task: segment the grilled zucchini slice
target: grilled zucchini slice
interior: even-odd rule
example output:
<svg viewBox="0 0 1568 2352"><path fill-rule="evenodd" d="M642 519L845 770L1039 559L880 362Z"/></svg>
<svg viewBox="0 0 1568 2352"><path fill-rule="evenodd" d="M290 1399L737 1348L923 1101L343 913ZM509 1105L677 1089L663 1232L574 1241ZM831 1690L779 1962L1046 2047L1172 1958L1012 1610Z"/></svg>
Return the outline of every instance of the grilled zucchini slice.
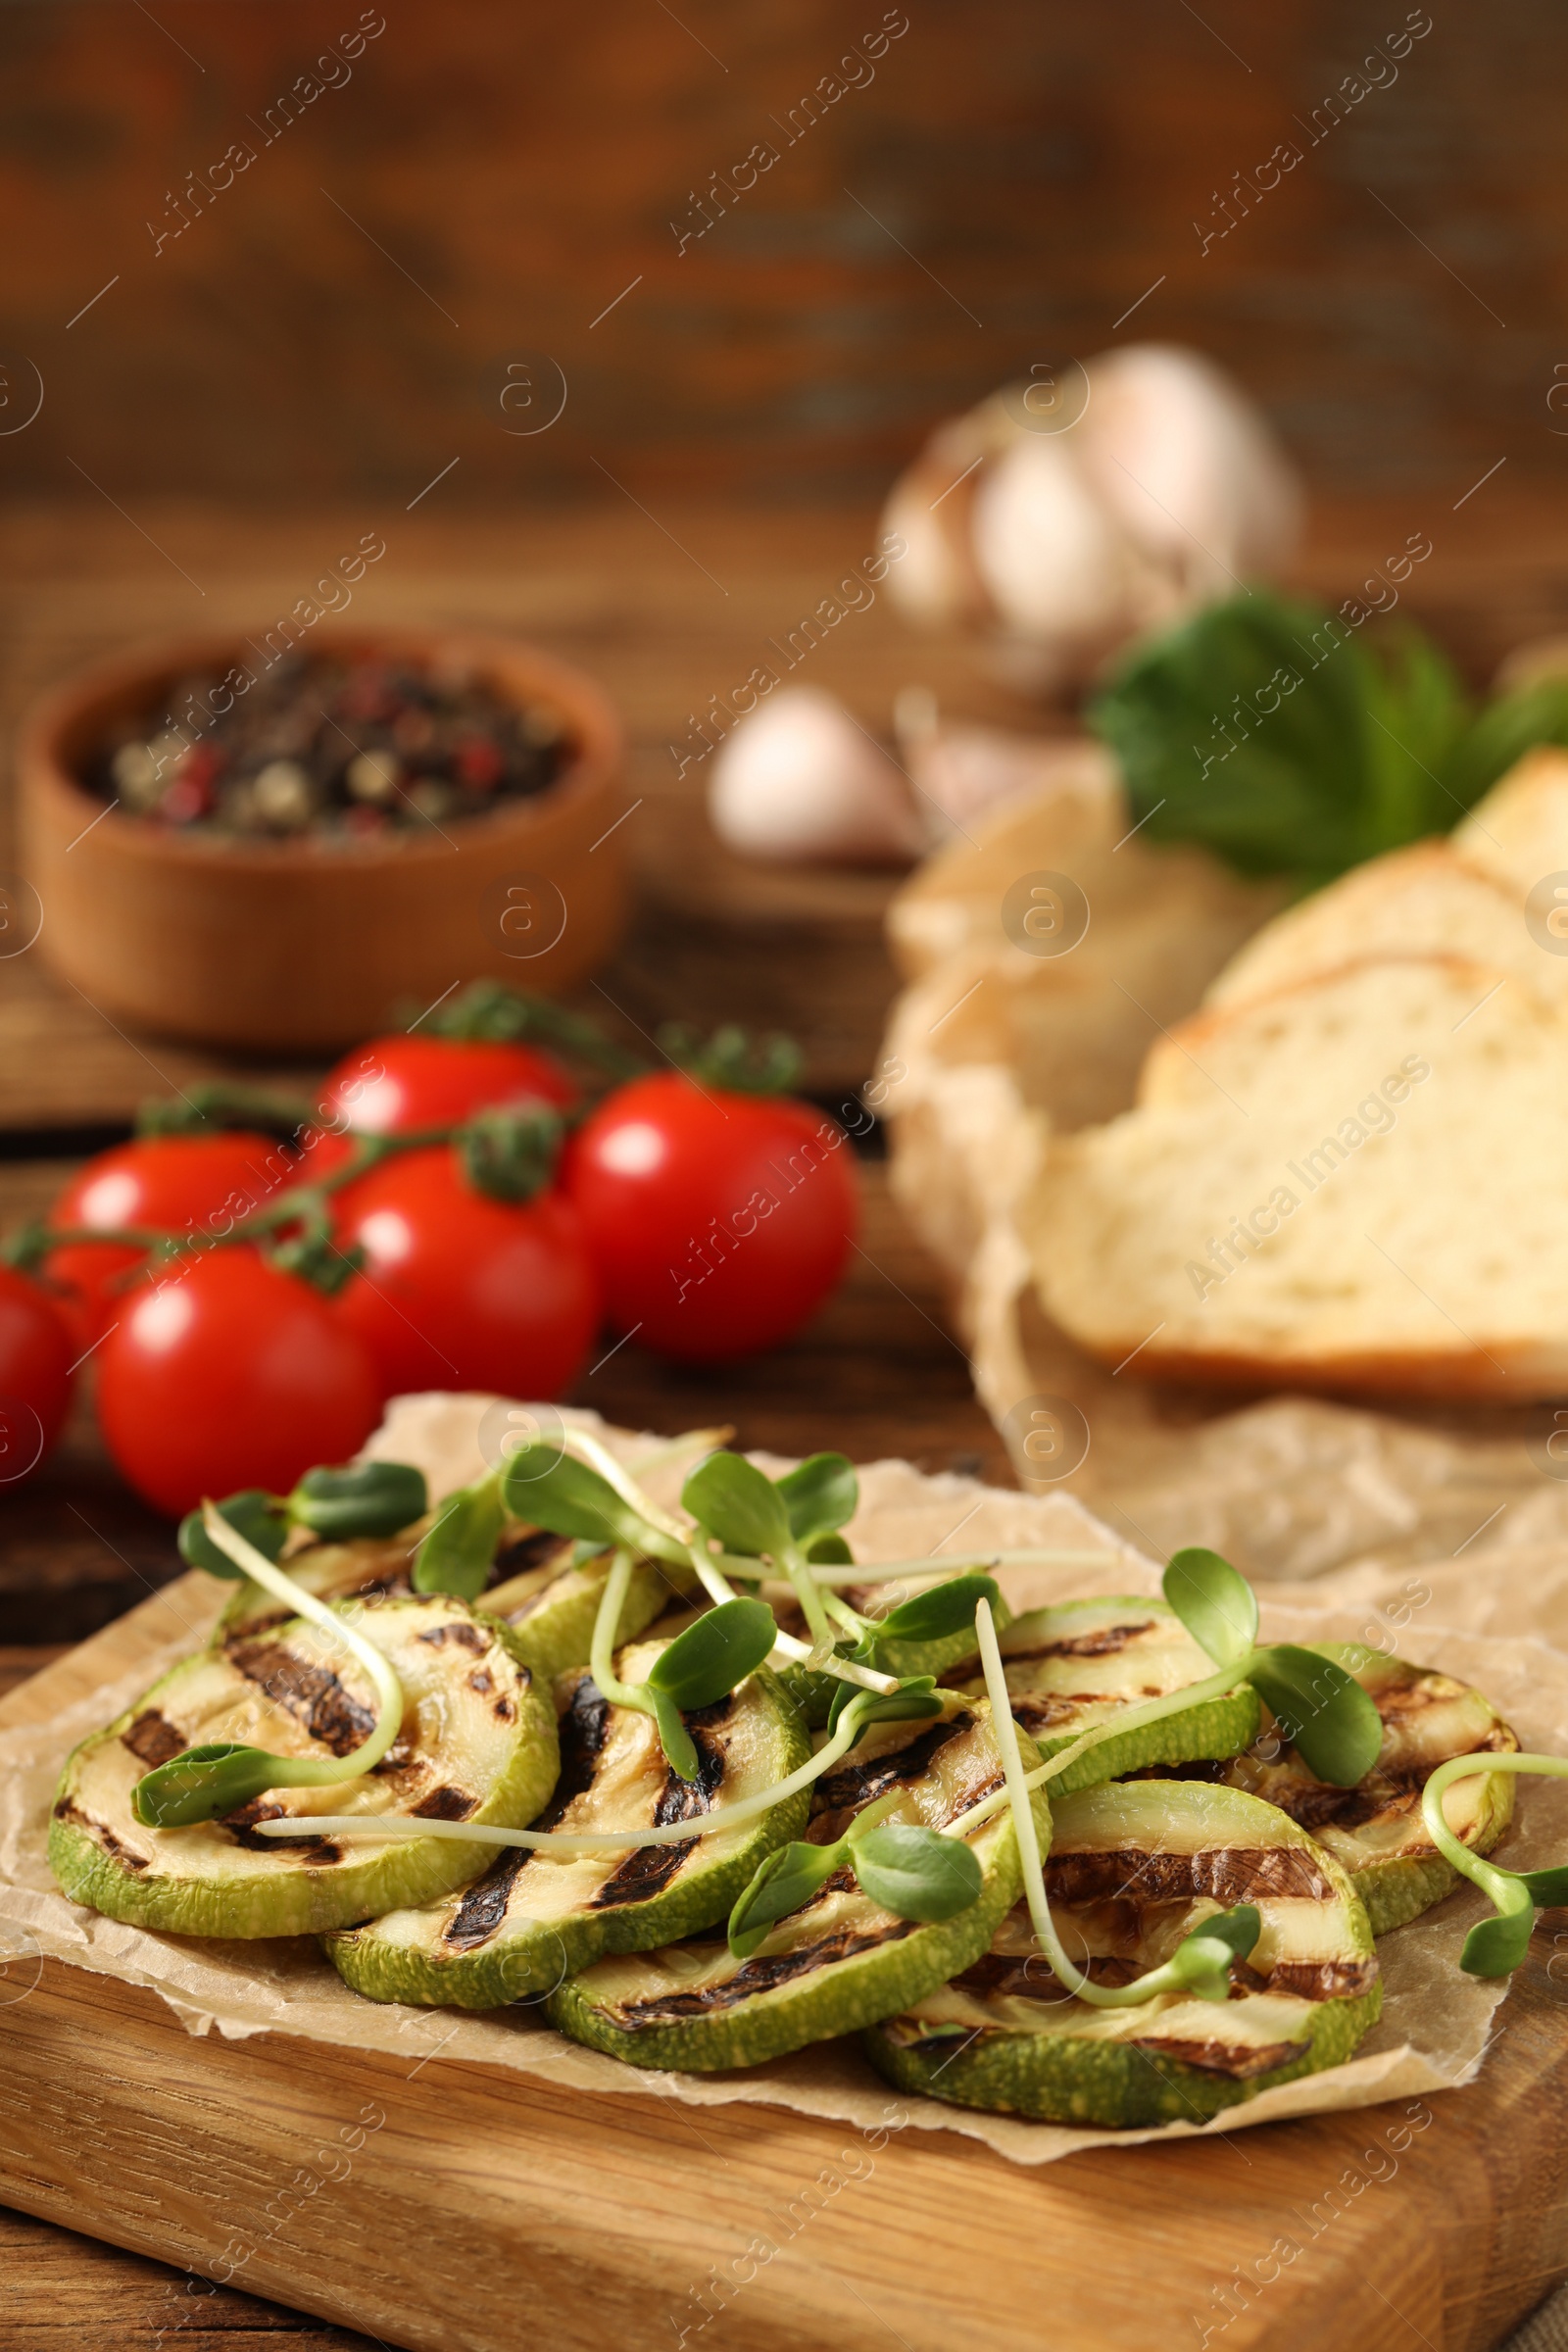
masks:
<svg viewBox="0 0 1568 2352"><path fill-rule="evenodd" d="M999 1642L1016 1722L1034 1740L1043 1759L1055 1755L1086 1732L1113 1720L1118 1711L1213 1676L1214 1665L1162 1599L1115 1595L1027 1611L1000 1633ZM1261 1704L1249 1684L1227 1693L1098 1744L1052 1785L1052 1800L1148 1765L1232 1757L1257 1735ZM969 1693L984 1693L984 1677L968 1665L943 1678Z"/></svg>
<svg viewBox="0 0 1568 2352"><path fill-rule="evenodd" d="M610 1564L609 1553L575 1567L572 1539L515 1524L503 1531L482 1603L486 1613L507 1619L518 1637L513 1648L546 1684L564 1668L587 1665L598 1603ZM287 1572L308 1591L328 1601L356 1597L370 1602L411 1595L414 1557L429 1520L425 1518L394 1538L313 1544L287 1557ZM677 1572L640 1561L635 1565L615 1639L633 1640L679 1594L688 1591ZM271 1594L248 1580L235 1588L214 1638L220 1643L282 1624L290 1612Z"/></svg>
<svg viewBox="0 0 1568 2352"><path fill-rule="evenodd" d="M895 2013L980 1956L1019 1889L1019 1868L1010 1814L1004 1809L980 1824L970 1841L982 1868L982 1894L972 1906L943 1923L920 1925L884 1910L861 1891L847 1869L835 1874L807 1905L776 1923L753 1957L738 1962L722 1938L696 1939L633 1957L607 1958L560 1986L547 2005L550 2021L572 2038L634 2064L702 2072L755 2064ZM1002 1767L987 1705L949 1694L941 1718L872 1725L845 1762L814 1784L808 1837L818 1843L835 1841L861 1807L893 1791L899 1802L886 1818L938 1829L957 1819L1001 1783Z"/></svg>
<svg viewBox="0 0 1568 2352"><path fill-rule="evenodd" d="M587 1671L569 1671L557 1686L563 1769L552 1805L538 1827L580 1833L693 1821L692 1840L564 1860L508 1848L462 1892L323 1938L323 1946L348 1984L372 1998L484 2009L555 1989L566 1976L609 1954L638 1951L701 1930L723 1918L767 1852L802 1833L809 1797L804 1789L737 1830L703 1837L701 1815L755 1793L795 1772L809 1756L804 1726L777 1678L763 1666L719 1703L684 1716L703 1763L698 1783L686 1784L667 1767L653 1720L637 1711L608 1706ZM616 1664L622 1680L643 1681L665 1642L633 1645Z"/></svg>
<svg viewBox="0 0 1568 2352"><path fill-rule="evenodd" d="M1316 1838L1346 1870L1363 1902L1376 1936L1407 1923L1459 1886L1459 1875L1427 1838L1421 1810L1422 1791L1429 1775L1448 1757L1484 1750L1517 1751L1518 1739L1480 1691L1437 1671L1406 1663L1360 1644L1311 1644L1350 1672L1371 1696L1384 1723L1384 1740L1376 1766L1355 1788L1346 1789L1318 1782L1293 1746L1282 1747L1269 1715L1257 1740L1210 1776L1275 1804ZM1479 1854L1493 1849L1513 1816L1514 1775L1480 1772L1455 1782L1445 1797L1445 1816L1455 1836Z"/></svg>
<svg viewBox="0 0 1568 2352"><path fill-rule="evenodd" d="M1205 1918L1236 1903L1256 1904L1263 1927L1249 1960L1232 1964L1232 1997L1221 2004L1174 1993L1130 2008L1097 2008L1065 1994L1036 1945L1025 1906L1011 1910L986 1956L863 2039L875 2067L899 2087L954 2103L1069 2125L1114 2128L1201 2121L1273 2085L1344 2062L1379 2014L1382 1987L1367 1914L1341 1866L1281 1811L1238 1789L1169 1781L1134 1781L1089 1788L1056 1804L1046 1879L1058 1931L1068 1951L1099 1983L1120 1984L1168 1959L1180 1939Z"/></svg>
<svg viewBox="0 0 1568 2352"><path fill-rule="evenodd" d="M380 1764L363 1778L324 1787L273 1789L220 1820L176 1828L147 1829L133 1816L131 1794L142 1774L192 1744L232 1740L289 1755L349 1754L368 1736L377 1712L368 1680L350 1652L330 1636L299 1618L180 1661L114 1724L83 1741L66 1762L50 1828L49 1860L67 1895L109 1916L178 1934L247 1938L318 1932L445 1892L485 1867L483 1847L439 1838L334 1841L308 1832L311 1814L383 1814L525 1826L548 1799L560 1769L554 1709L532 1670L512 1650L510 1630L451 1596L395 1599L364 1611L359 1625L395 1665L407 1701L400 1738ZM257 1833L258 1821L298 1816L301 1836L277 1842Z"/></svg>

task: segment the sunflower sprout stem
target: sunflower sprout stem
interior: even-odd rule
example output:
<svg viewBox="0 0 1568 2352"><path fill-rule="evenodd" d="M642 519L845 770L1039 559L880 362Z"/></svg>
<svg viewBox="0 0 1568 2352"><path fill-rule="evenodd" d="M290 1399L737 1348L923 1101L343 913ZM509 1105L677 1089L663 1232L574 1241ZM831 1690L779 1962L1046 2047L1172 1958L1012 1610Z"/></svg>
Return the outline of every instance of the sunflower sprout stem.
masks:
<svg viewBox="0 0 1568 2352"><path fill-rule="evenodd" d="M1140 2005L1183 1984L1182 1976L1168 1963L1118 1988L1100 1987L1074 1965L1060 1942L1050 1909L1030 1790L1045 1775L1024 1773L1002 1657L989 1603L984 1597L977 1604L976 1625L997 1742L1003 1758L1005 1799L1011 1808L1022 1872L1024 1893L1036 1938L1054 1975L1068 1991L1091 2006L1108 2008ZM966 1834L972 1831L979 1809L973 1809L962 1818Z"/></svg>
<svg viewBox="0 0 1568 2352"><path fill-rule="evenodd" d="M516 1830L477 1824L359 1815L332 1817L286 1817L273 1823L258 1823L258 1832L274 1836L299 1836L303 1825L312 1834L347 1838L438 1837L484 1844L511 1846L566 1858L593 1853L620 1853L640 1847L690 1841L694 1834L693 1821L624 1831L584 1834ZM863 1725L852 1702L824 1746L794 1774L752 1796L702 1815L697 1833L706 1838L745 1825L817 1780L853 1746Z"/></svg>
<svg viewBox="0 0 1568 2352"><path fill-rule="evenodd" d="M648 1714L653 1710L643 1692L618 1681L612 1663L615 1634L618 1628L634 1563L630 1551L620 1546L615 1552L600 1599L592 1635L590 1666L592 1678L601 1694L611 1703Z"/></svg>
<svg viewBox="0 0 1568 2352"><path fill-rule="evenodd" d="M1496 1772L1568 1778L1568 1759L1536 1753L1480 1751L1446 1760L1430 1775L1422 1793L1422 1813L1429 1837L1453 1867L1482 1887L1501 1909L1504 1895L1515 1883L1515 1874L1499 1870L1475 1853L1448 1827L1442 1802L1446 1789L1458 1780L1475 1774Z"/></svg>
<svg viewBox="0 0 1568 2352"><path fill-rule="evenodd" d="M1120 1555L1103 1549L1092 1551L1044 1548L991 1550L983 1554L939 1559L929 1556L918 1559L847 1564L812 1564L810 1572L817 1585L827 1588L947 1578L966 1573L1017 1566L1100 1566L1114 1562Z"/></svg>
<svg viewBox="0 0 1568 2352"><path fill-rule="evenodd" d="M325 1785L356 1778L370 1771L390 1751L401 1727L405 1703L403 1690L391 1662L342 1613L319 1600L258 1550L210 1501L203 1502L203 1525L211 1543L256 1583L302 1617L343 1642L366 1671L377 1695L376 1726L363 1744L343 1757L278 1759L289 1771L276 1785Z"/></svg>

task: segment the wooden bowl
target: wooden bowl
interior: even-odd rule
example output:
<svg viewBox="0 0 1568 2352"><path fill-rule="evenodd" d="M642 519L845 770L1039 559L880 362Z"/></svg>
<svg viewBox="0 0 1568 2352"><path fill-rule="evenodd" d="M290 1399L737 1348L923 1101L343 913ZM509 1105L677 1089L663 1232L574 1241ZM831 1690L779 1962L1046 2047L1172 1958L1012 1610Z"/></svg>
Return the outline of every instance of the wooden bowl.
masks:
<svg viewBox="0 0 1568 2352"><path fill-rule="evenodd" d="M191 835L111 808L77 779L105 737L126 721L158 720L177 680L256 665L251 641L213 636L164 644L106 662L47 696L24 719L18 748L24 866L44 910L38 946L47 963L116 1020L201 1043L262 1053L335 1050L383 1028L401 1000L430 1005L460 983L487 976L555 994L574 984L607 956L627 908L621 835L605 836L624 809L622 727L609 701L588 677L518 641L400 629L313 632L308 651L469 664L500 694L560 710L577 749L560 778L544 792L435 831L345 843Z"/></svg>

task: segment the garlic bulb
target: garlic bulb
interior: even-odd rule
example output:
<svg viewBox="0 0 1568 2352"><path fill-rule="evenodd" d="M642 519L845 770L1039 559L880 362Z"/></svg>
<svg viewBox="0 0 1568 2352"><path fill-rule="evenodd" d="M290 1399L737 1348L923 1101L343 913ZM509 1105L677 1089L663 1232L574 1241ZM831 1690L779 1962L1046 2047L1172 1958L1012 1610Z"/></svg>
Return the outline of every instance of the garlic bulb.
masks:
<svg viewBox="0 0 1568 2352"><path fill-rule="evenodd" d="M1218 368L1198 354L1173 347L1135 345L1087 362L1066 399L1034 383L1013 386L940 428L893 491L884 521L906 541L908 553L889 576L889 591L908 617L926 625L968 627L986 634L995 658L1020 681L1041 687L1083 682L1128 639L1277 567L1295 543L1301 504L1296 479L1260 416Z"/></svg>
<svg viewBox="0 0 1568 2352"><path fill-rule="evenodd" d="M896 765L833 696L804 686L777 692L734 728L717 756L710 793L710 816L719 837L742 856L775 862L903 863L921 856L925 843L907 783Z"/></svg>

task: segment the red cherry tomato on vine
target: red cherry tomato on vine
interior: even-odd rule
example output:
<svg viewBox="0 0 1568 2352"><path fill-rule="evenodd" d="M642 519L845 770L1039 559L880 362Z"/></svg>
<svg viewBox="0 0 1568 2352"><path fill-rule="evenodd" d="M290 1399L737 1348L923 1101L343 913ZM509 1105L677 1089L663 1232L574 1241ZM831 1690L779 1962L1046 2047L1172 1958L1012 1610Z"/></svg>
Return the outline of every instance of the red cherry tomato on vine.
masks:
<svg viewBox="0 0 1568 2352"><path fill-rule="evenodd" d="M437 1146L402 1152L341 1190L334 1200L335 1233L341 1248L357 1242L367 1253L367 1269L339 1294L335 1310L375 1357L385 1395L427 1389L495 1391L514 1397L553 1398L568 1387L587 1357L599 1321L598 1286L574 1210L558 1193L546 1192L523 1203L497 1200L470 1185L450 1147Z"/></svg>
<svg viewBox="0 0 1568 2352"><path fill-rule="evenodd" d="M227 1231L270 1192L290 1179L291 1157L265 1134L235 1133L140 1139L99 1154L76 1173L51 1207L47 1222L56 1227L144 1226L176 1234ZM138 1250L119 1243L70 1245L50 1253L47 1276L63 1293L63 1308L83 1348L90 1345L121 1310L125 1293L113 1287L114 1278L141 1262Z"/></svg>
<svg viewBox="0 0 1568 2352"><path fill-rule="evenodd" d="M10 1267L0 1266L0 1492L18 1483L38 1466L57 1439L71 1397L71 1363L75 1352L62 1313L38 1286Z"/></svg>
<svg viewBox="0 0 1568 2352"><path fill-rule="evenodd" d="M320 1099L321 1117L365 1134L387 1134L459 1124L480 1108L535 1102L563 1107L576 1101L577 1090L564 1070L548 1054L514 1044L395 1034L371 1040L348 1055L328 1074Z"/></svg>
<svg viewBox="0 0 1568 2352"><path fill-rule="evenodd" d="M564 1187L579 1211L614 1326L677 1360L719 1361L775 1346L804 1324L839 1279L858 1227L858 1197L851 1147L836 1122L796 1100L707 1090L677 1073L636 1079L608 1097L570 1141L563 1171Z"/></svg>
<svg viewBox="0 0 1568 2352"><path fill-rule="evenodd" d="M156 1507L177 1517L206 1495L220 1497L243 1487L286 1494L308 1467L345 1460L359 1447L378 1419L380 1396L373 1368L362 1343L336 1319L326 1298L305 1282L270 1265L252 1247L215 1248L126 1294L121 1320L99 1350L97 1402L100 1425L111 1455L129 1483Z"/></svg>

